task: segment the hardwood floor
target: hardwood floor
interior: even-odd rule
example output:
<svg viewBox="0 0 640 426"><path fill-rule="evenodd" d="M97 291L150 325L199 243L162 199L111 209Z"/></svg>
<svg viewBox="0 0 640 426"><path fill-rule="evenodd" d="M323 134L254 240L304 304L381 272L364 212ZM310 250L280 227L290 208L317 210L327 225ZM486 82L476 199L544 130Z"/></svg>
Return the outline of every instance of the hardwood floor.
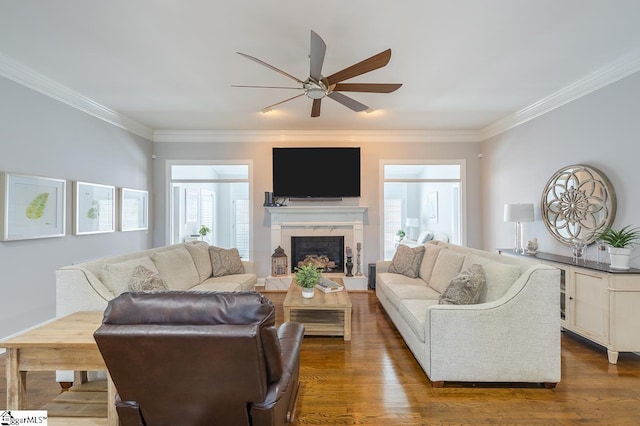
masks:
<svg viewBox="0 0 640 426"><path fill-rule="evenodd" d="M554 390L523 384L518 386L494 384L446 384L444 388L434 389L379 304L373 292L352 292L351 296L353 307L352 342L346 342L340 337L305 337L301 354L301 391L298 403L296 425L383 425L480 424L560 425L577 424L640 425L640 357L627 353L621 354L617 365L609 364L604 349L566 332L562 337L562 380ZM60 392L53 373L29 373L28 402L36 408ZM283 319L282 303L286 293L264 293L276 303L278 323ZM5 380L4 355L0 355L0 384ZM4 386L0 386L0 410L6 398Z"/></svg>

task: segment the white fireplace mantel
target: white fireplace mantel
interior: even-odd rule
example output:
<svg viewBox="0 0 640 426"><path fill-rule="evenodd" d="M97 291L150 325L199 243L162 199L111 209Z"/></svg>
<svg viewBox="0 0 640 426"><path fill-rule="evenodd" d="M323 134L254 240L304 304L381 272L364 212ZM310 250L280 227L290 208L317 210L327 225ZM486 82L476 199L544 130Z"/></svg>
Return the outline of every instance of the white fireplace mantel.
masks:
<svg viewBox="0 0 640 426"><path fill-rule="evenodd" d="M271 248L273 252L279 245L289 256L291 252L291 236L343 236L345 244L353 249L354 257L358 254L356 249L360 243L360 259L364 259L364 232L363 225L365 221L367 207L355 206L286 206L282 207L265 207L269 214L271 234ZM355 289L362 290L366 289L366 281L360 277L353 277L349 281L345 280L345 284L349 290ZM354 264L358 261L354 258Z"/></svg>
<svg viewBox="0 0 640 426"><path fill-rule="evenodd" d="M276 225L288 222L360 222L364 224L367 207L355 206L286 206L282 207L265 207L270 214L271 218L271 225Z"/></svg>

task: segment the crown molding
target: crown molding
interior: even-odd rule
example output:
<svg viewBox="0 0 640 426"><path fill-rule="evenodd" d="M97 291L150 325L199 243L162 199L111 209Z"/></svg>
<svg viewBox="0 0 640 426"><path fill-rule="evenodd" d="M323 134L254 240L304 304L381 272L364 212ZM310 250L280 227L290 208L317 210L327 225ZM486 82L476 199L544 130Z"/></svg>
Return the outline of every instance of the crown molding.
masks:
<svg viewBox="0 0 640 426"><path fill-rule="evenodd" d="M480 139L485 140L518 126L573 101L637 72L640 71L640 50L636 50L568 85L556 92L520 110L501 119L479 131Z"/></svg>
<svg viewBox="0 0 640 426"><path fill-rule="evenodd" d="M381 130L377 131L367 130L284 130L256 131L234 130L185 130L181 131L167 130L159 130L154 132L153 142L189 142L212 143L235 142L263 142L267 143L290 142L349 142L360 143L415 142L428 143L449 142L481 142L479 131L450 131L446 130L436 131L421 131Z"/></svg>
<svg viewBox="0 0 640 426"><path fill-rule="evenodd" d="M0 52L0 75L19 84L30 88L106 122L149 140L153 139L153 130L125 115L111 109L35 71Z"/></svg>

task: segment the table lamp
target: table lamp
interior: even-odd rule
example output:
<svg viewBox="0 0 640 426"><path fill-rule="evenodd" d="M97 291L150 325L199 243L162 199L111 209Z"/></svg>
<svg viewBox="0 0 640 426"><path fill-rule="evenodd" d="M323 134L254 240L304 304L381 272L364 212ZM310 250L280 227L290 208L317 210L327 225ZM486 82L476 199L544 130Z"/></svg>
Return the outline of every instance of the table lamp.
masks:
<svg viewBox="0 0 640 426"><path fill-rule="evenodd" d="M515 222L516 229L515 230L515 247L514 251L519 254L524 254L525 250L524 243L524 235L522 222L530 222L534 221L534 208L533 204L521 204L505 204L504 209L504 222Z"/></svg>

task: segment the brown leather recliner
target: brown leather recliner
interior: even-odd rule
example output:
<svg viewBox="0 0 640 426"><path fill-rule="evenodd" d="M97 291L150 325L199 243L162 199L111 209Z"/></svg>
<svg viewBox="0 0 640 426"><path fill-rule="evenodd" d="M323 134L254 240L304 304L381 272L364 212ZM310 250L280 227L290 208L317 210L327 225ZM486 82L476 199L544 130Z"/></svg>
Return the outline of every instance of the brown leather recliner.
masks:
<svg viewBox="0 0 640 426"><path fill-rule="evenodd" d="M177 426L218 425L283 425L292 421L299 384L299 355L304 329L301 323L284 323L276 332L274 305L257 292L161 292L157 293L125 293L110 301L104 315L103 323L94 334L97 343L117 390L116 405L121 425Z"/></svg>

